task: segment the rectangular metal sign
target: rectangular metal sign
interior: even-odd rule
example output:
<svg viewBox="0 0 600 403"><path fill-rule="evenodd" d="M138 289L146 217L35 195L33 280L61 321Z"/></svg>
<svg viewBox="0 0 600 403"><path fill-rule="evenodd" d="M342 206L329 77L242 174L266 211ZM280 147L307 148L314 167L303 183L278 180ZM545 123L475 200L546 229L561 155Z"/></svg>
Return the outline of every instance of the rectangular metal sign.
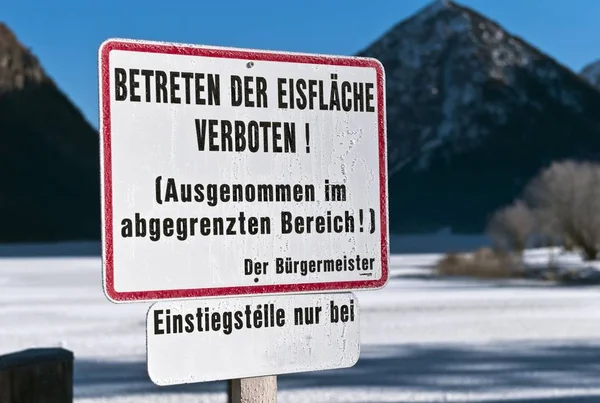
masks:
<svg viewBox="0 0 600 403"><path fill-rule="evenodd" d="M330 294L309 294L215 298L198 300L160 301L151 306L147 318L147 367L149 376L154 383L161 386L312 371L352 367L358 360L360 353L360 334L358 301L352 293L334 293Z"/></svg>
<svg viewBox="0 0 600 403"><path fill-rule="evenodd" d="M388 280L388 206L384 71L377 59L274 52L113 39L103 43L99 50L101 151L103 219L103 280L106 296L113 302L155 301L169 299L372 289L382 288Z"/></svg>

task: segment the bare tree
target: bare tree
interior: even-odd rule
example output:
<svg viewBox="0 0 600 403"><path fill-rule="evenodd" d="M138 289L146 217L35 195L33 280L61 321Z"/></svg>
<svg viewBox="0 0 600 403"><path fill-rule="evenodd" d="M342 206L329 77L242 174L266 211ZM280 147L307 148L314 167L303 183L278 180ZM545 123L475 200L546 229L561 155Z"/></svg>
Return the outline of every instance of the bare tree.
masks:
<svg viewBox="0 0 600 403"><path fill-rule="evenodd" d="M508 206L497 211L491 218L486 231L489 235L497 248L513 251L521 254L527 246L530 237L536 229L536 221L534 216L526 204L521 200L517 200Z"/></svg>
<svg viewBox="0 0 600 403"><path fill-rule="evenodd" d="M566 161L554 163L532 180L525 190L525 198L541 224L545 232L560 236L564 240L571 242L579 249L586 260L592 260L596 259L600 250L600 166L585 162Z"/></svg>

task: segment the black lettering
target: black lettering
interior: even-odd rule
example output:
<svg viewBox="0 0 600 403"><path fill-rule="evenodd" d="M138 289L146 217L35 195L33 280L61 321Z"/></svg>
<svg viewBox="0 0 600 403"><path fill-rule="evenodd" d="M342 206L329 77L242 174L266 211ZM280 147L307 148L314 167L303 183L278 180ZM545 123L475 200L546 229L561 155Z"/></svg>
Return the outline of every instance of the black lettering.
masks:
<svg viewBox="0 0 600 403"><path fill-rule="evenodd" d="M205 99L204 98L203 99L201 94L204 90L204 86L202 85L201 81L204 77L204 73L196 73L195 76L195 84L196 104L201 105L205 105L206 103Z"/></svg>
<svg viewBox="0 0 600 403"><path fill-rule="evenodd" d="M206 119L195 119L196 134L197 138L198 150L200 151L204 151L205 147L206 133Z"/></svg>
<svg viewBox="0 0 600 403"><path fill-rule="evenodd" d="M220 105L220 76L218 75L208 74L208 82L209 102L208 100L209 105Z"/></svg>
<svg viewBox="0 0 600 403"><path fill-rule="evenodd" d="M305 92L305 90L307 86L306 80L302 79L298 79L296 83L296 90L298 93L299 99L296 103L299 109L303 110L306 108L307 104L307 100Z"/></svg>
<svg viewBox="0 0 600 403"><path fill-rule="evenodd" d="M251 328L251 310L250 305L246 305L245 315L246 317L246 326L247 328Z"/></svg>
<svg viewBox="0 0 600 403"><path fill-rule="evenodd" d="M257 107L262 107L267 108L268 106L267 93L267 80L263 77L257 77L256 79L256 83L257 87L256 89Z"/></svg>
<svg viewBox="0 0 600 403"><path fill-rule="evenodd" d="M232 316L231 312L226 312L224 313L223 314L223 319L222 317L223 322L222 326L224 334L228 335L232 333Z"/></svg>
<svg viewBox="0 0 600 403"><path fill-rule="evenodd" d="M252 80L253 82L253 77L245 76L244 79L244 96L245 106L248 107L254 107L255 105L254 101L250 98L253 93L253 89L251 86Z"/></svg>
<svg viewBox="0 0 600 403"><path fill-rule="evenodd" d="M154 75L154 71L152 70L143 69L141 70L141 74L145 79L145 101L149 103L150 101L151 103L151 79Z"/></svg>
<svg viewBox="0 0 600 403"><path fill-rule="evenodd" d="M253 318L253 324L255 328L261 328L263 325L263 317L261 309L261 305L258 305L256 310L254 311Z"/></svg>
<svg viewBox="0 0 600 403"><path fill-rule="evenodd" d="M146 102L152 102L153 91L156 103L192 104L192 97L195 97L195 103L201 105L210 104L220 105L220 78L218 74L212 74L172 71L167 71L131 68L127 70L123 68L114 68L114 75L115 101ZM257 83L257 95L260 103L266 103L266 81L263 77ZM206 89L208 93L208 103L203 93ZM142 80L145 96L140 92ZM208 80L207 86L203 80ZM139 79L140 74L144 79Z"/></svg>
<svg viewBox="0 0 600 403"><path fill-rule="evenodd" d="M172 316L173 325L172 326L172 333L183 333L183 319L182 315L176 314Z"/></svg>
<svg viewBox="0 0 600 403"><path fill-rule="evenodd" d="M126 84L127 80L127 75L125 69L121 68L115 68L114 72L115 76L115 101L123 101L127 99L127 88Z"/></svg>
<svg viewBox="0 0 600 403"><path fill-rule="evenodd" d="M330 301L330 322L333 323L338 323L339 319L339 315L338 308L334 301Z"/></svg>
<svg viewBox="0 0 600 403"><path fill-rule="evenodd" d="M130 69L129 71L130 87L130 101L133 102L138 102L142 101L140 96L135 94L135 89L139 87L140 83L136 81L136 76L140 73L139 69Z"/></svg>
<svg viewBox="0 0 600 403"><path fill-rule="evenodd" d="M202 308L197 308L196 315L197 323L197 327L198 331L203 331L202 314Z"/></svg>
<svg viewBox="0 0 600 403"><path fill-rule="evenodd" d="M240 106L243 100L242 87L242 81L240 77L236 75L231 75L231 106Z"/></svg>
<svg viewBox="0 0 600 403"><path fill-rule="evenodd" d="M191 80L193 79L194 75L193 73L189 72L183 72L182 71L181 76L184 80L185 101L186 105L191 103Z"/></svg>
<svg viewBox="0 0 600 403"><path fill-rule="evenodd" d="M353 95L354 111L360 111L360 112L364 111L364 106L363 87L364 87L363 83L353 83Z"/></svg>
<svg viewBox="0 0 600 403"><path fill-rule="evenodd" d="M281 138L281 134L278 130L282 127L280 122L273 122L272 126L273 128L273 132L272 136L273 140L273 152L277 153L281 153L282 152L282 148L281 147L278 143ZM265 131L265 140L267 135L266 130Z"/></svg>
<svg viewBox="0 0 600 403"><path fill-rule="evenodd" d="M309 101L309 110L313 110L314 108L314 98L318 95L317 91L314 87L318 85L318 84L317 80L310 80L308 81Z"/></svg>
<svg viewBox="0 0 600 403"><path fill-rule="evenodd" d="M342 95L341 100L343 110L347 112L351 111L352 109L351 90L352 88L350 83L346 81L343 81L341 87L342 91Z"/></svg>
<svg viewBox="0 0 600 403"><path fill-rule="evenodd" d="M175 182L173 178L169 178L167 181L166 188L166 192L164 200L166 202L178 202L179 199L178 196Z"/></svg>
<svg viewBox="0 0 600 403"><path fill-rule="evenodd" d="M168 103L168 94L166 86L167 84L167 74L163 71L157 70L155 73L156 95L156 102L161 104L161 98L163 103Z"/></svg>
<svg viewBox="0 0 600 403"><path fill-rule="evenodd" d="M238 329L238 330L243 328L243 312L241 311L236 311L234 315L235 321L235 328Z"/></svg>
<svg viewBox="0 0 600 403"><path fill-rule="evenodd" d="M337 74L332 74L332 79L330 93L330 110L333 110L340 111L341 107L340 105L339 92L337 80Z"/></svg>
<svg viewBox="0 0 600 403"><path fill-rule="evenodd" d="M169 334L171 333L171 322L170 311L168 308L166 311L166 321L165 319L166 327L166 333Z"/></svg>
<svg viewBox="0 0 600 403"><path fill-rule="evenodd" d="M301 307L297 307L295 308L294 309L294 324L297 325L302 325L304 324L303 317L303 308Z"/></svg>
<svg viewBox="0 0 600 403"><path fill-rule="evenodd" d="M164 223L164 235L168 237L172 236L174 232L174 222L172 218L165 218Z"/></svg>
<svg viewBox="0 0 600 403"><path fill-rule="evenodd" d="M325 93L324 89L324 85L323 81L320 80L318 86L319 105L319 109L322 110L328 110L329 108L327 104L325 102L325 97L324 93Z"/></svg>
<svg viewBox="0 0 600 403"><path fill-rule="evenodd" d="M215 129L215 127L218 123L218 121L214 119L210 119L209 122L209 151L219 151L219 147L216 143L216 138L217 140L218 133Z"/></svg>
<svg viewBox="0 0 600 403"><path fill-rule="evenodd" d="M194 321L194 315L190 314L186 314L185 319L186 324L185 331L188 333L192 333L194 330L194 324L193 319Z"/></svg>
<svg viewBox="0 0 600 403"><path fill-rule="evenodd" d="M144 237L146 234L146 220L142 218L141 218L139 213L135 213L135 219L136 237Z"/></svg>
<svg viewBox="0 0 600 403"><path fill-rule="evenodd" d="M160 230L160 219L156 218L152 218L148 220L149 232L149 237L152 241L156 242L160 239L161 235Z"/></svg>
<svg viewBox="0 0 600 403"><path fill-rule="evenodd" d="M180 201L183 202L191 202L192 200L192 188L191 184L181 184L181 197Z"/></svg>
<svg viewBox="0 0 600 403"><path fill-rule="evenodd" d="M374 99L374 95L372 91L374 87L374 83L366 83L365 86L367 95L366 96L367 103L366 104L366 111L369 112L374 112L375 110L374 105L373 107L372 102Z"/></svg>
<svg viewBox="0 0 600 403"><path fill-rule="evenodd" d="M227 218L228 224L227 231L227 235L236 235L236 233L234 227L236 223L236 221L234 217L229 217ZM240 216L243 216L243 212L240 212Z"/></svg>
<svg viewBox="0 0 600 403"><path fill-rule="evenodd" d="M286 109L288 108L288 104L284 102L284 97L286 93L286 90L282 88L286 83L286 79L284 78L278 78L277 81L278 103L278 107L282 109Z"/></svg>
<svg viewBox="0 0 600 403"><path fill-rule="evenodd" d="M276 320L277 326L282 327L285 325L285 313L284 309L281 308L277 310L276 316Z"/></svg>
<svg viewBox="0 0 600 403"><path fill-rule="evenodd" d="M133 224L131 219L123 219L122 222L122 226L121 233L122 237L126 238L134 236L133 235Z"/></svg>
<svg viewBox="0 0 600 403"><path fill-rule="evenodd" d="M232 134L233 128L231 122L224 119L221 123L221 151L233 151L233 141Z"/></svg>
<svg viewBox="0 0 600 403"><path fill-rule="evenodd" d="M170 102L174 104L179 104L181 103L181 99L176 95L176 91L180 89L178 88L180 87L178 83L176 83L175 79L179 77L180 72L172 72L174 71L170 72Z"/></svg>
<svg viewBox="0 0 600 403"><path fill-rule="evenodd" d="M221 328L220 321L221 320L220 316L218 312L214 312L211 319L212 321L212 327L211 327L213 331L217 331Z"/></svg>
<svg viewBox="0 0 600 403"><path fill-rule="evenodd" d="M155 310L154 313L154 334L158 335L159 334L164 334L164 330L160 328L160 326L159 325L163 323L163 321L160 317L160 315L164 312L161 310Z"/></svg>

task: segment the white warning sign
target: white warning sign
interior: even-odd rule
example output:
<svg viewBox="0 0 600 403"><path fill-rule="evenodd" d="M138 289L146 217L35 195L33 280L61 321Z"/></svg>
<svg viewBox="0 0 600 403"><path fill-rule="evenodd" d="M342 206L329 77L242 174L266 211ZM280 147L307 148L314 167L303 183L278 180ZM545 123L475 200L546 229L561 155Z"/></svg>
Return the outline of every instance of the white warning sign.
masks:
<svg viewBox="0 0 600 403"><path fill-rule="evenodd" d="M104 284L107 297L116 302L260 294L379 288L386 284L388 274L387 175L384 78L383 66L374 59L270 52L109 39L100 48L104 271Z"/></svg>

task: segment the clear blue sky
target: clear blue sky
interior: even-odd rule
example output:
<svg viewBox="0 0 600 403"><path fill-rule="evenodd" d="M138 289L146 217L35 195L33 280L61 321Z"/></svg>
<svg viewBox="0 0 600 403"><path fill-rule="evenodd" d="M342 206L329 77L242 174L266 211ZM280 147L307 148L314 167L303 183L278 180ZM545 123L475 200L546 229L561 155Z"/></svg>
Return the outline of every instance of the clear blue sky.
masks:
<svg viewBox="0 0 600 403"><path fill-rule="evenodd" d="M33 50L48 73L82 111L93 126L98 128L97 50L102 41L110 37L116 37L265 49L352 55L369 44L395 24L431 2L423 0L380 0L222 1L184 0L180 1L64 0L13 0L3 4L1 19L12 29L23 44ZM600 0L461 0L457 2L470 7L503 25L508 31L521 37L567 66L578 71L585 64L600 58Z"/></svg>

